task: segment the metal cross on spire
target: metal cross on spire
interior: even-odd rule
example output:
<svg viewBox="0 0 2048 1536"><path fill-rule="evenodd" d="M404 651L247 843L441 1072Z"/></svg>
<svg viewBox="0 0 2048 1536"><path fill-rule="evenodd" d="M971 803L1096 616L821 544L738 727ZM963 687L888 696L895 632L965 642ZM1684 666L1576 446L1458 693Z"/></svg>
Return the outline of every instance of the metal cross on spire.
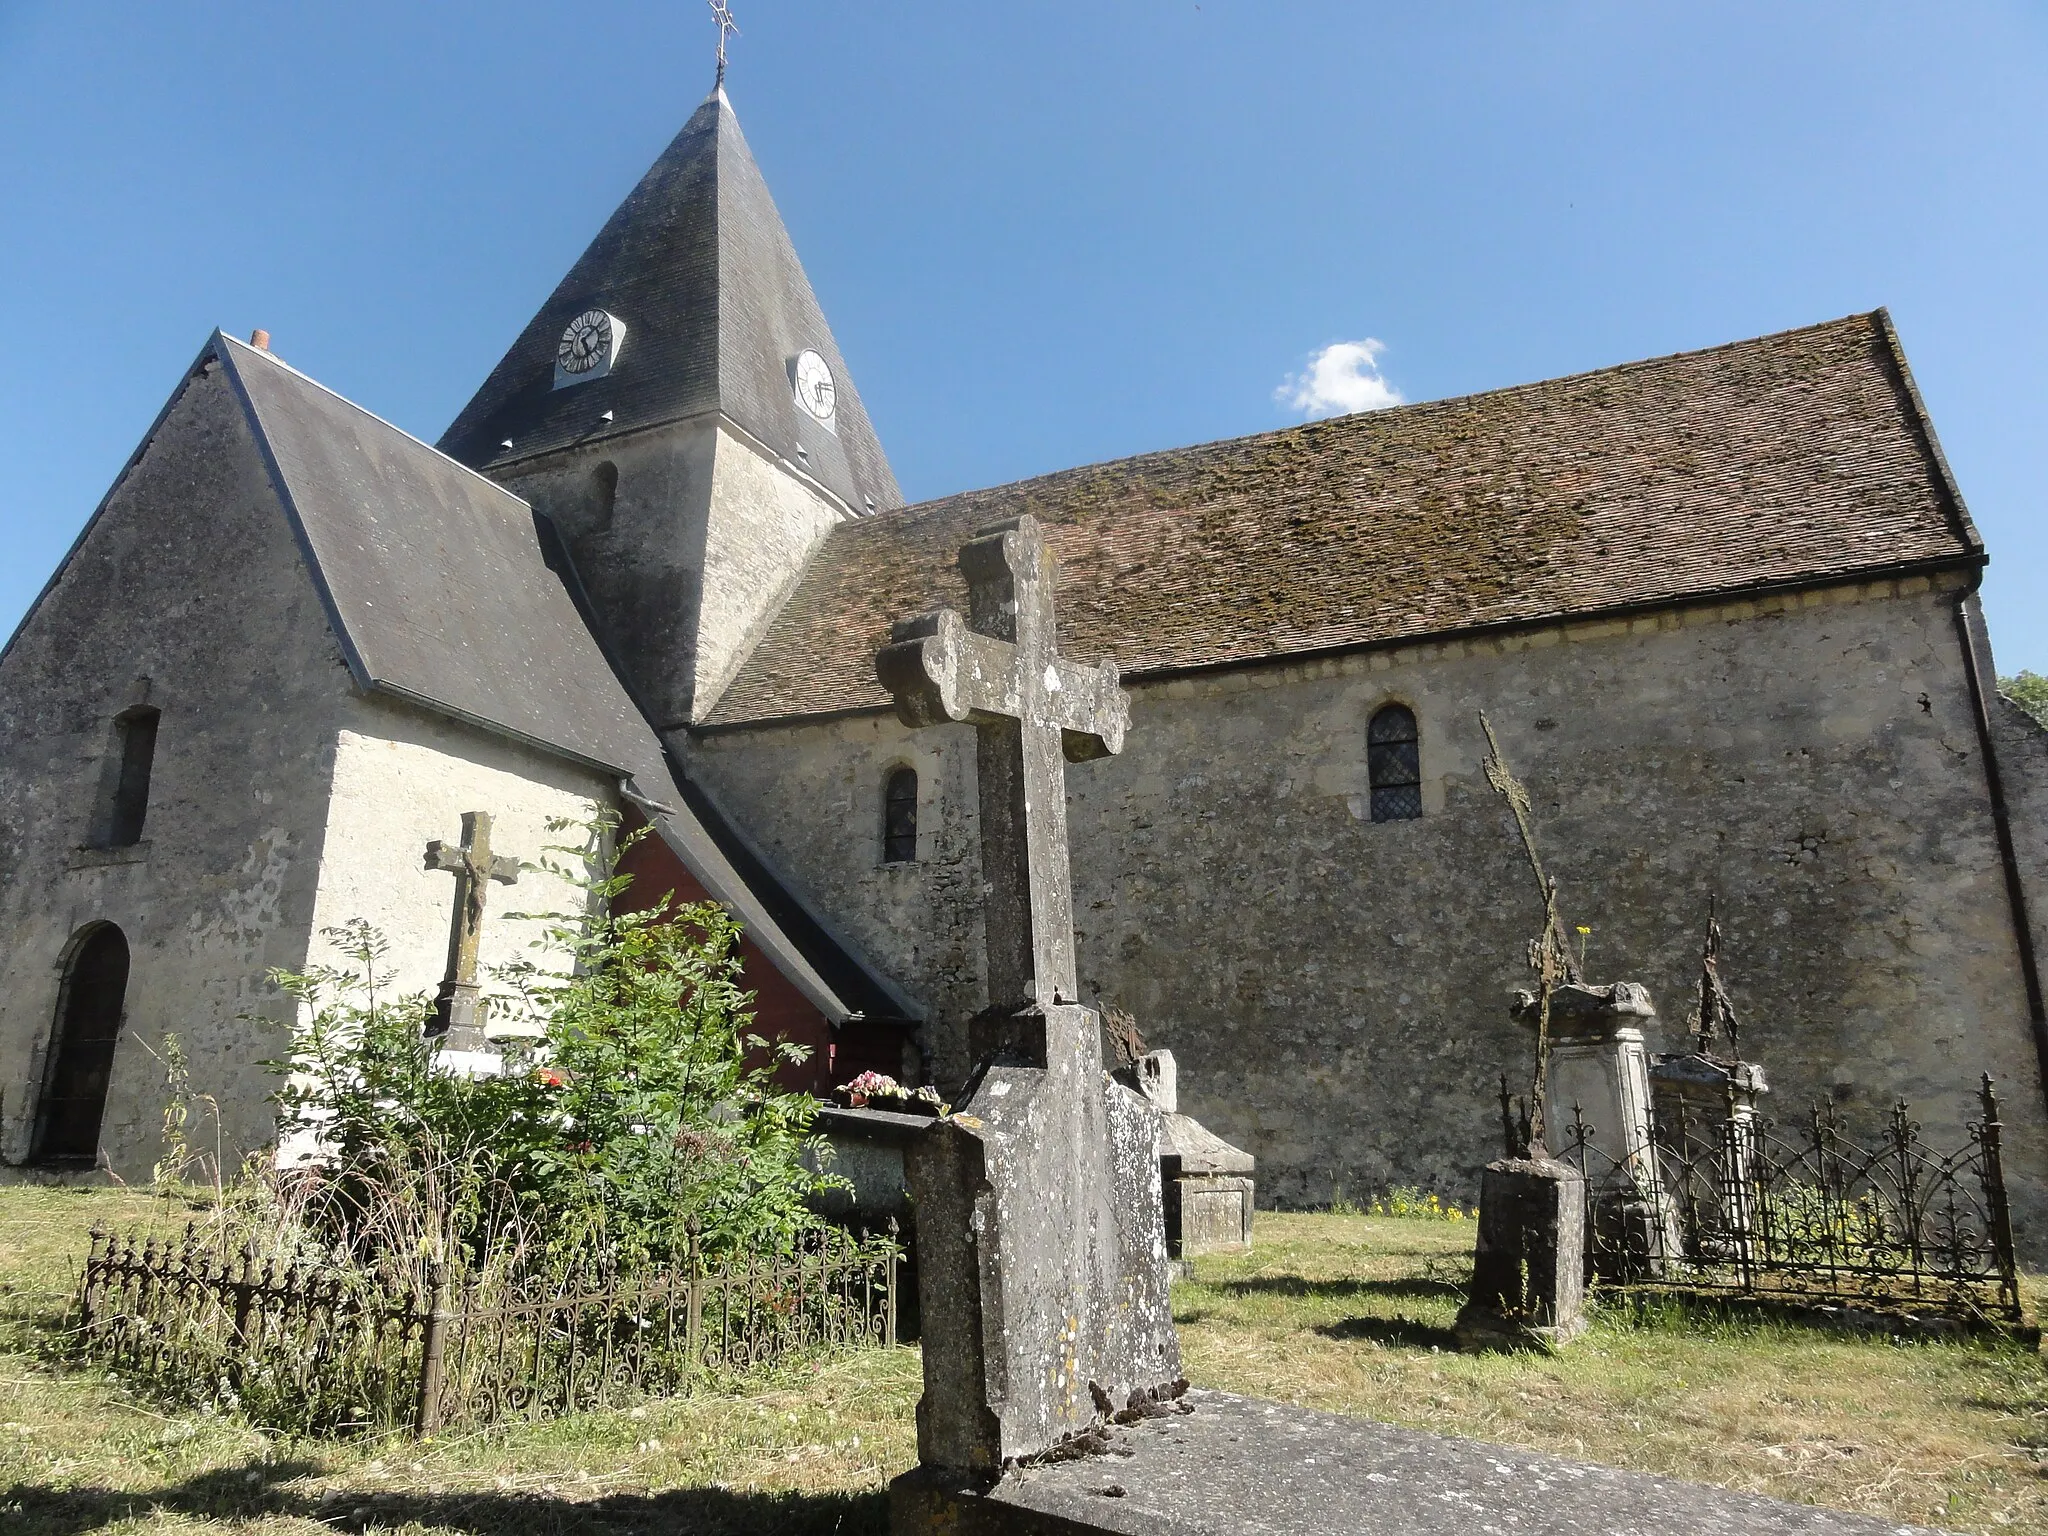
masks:
<svg viewBox="0 0 2048 1536"><path fill-rule="evenodd" d="M726 47L728 36L738 34L739 30L732 17L728 0L709 0L709 4L718 28L716 85L722 88L727 66L727 56Z"/></svg>

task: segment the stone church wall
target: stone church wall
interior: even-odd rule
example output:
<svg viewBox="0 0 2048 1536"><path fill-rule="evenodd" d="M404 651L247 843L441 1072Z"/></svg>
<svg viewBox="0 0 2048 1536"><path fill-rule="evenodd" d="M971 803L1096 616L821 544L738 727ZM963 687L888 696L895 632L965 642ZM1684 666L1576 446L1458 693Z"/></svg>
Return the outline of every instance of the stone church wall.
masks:
<svg viewBox="0 0 2048 1536"><path fill-rule="evenodd" d="M1725 925L1724 969L1745 1022L1744 1050L1767 1064L1784 1117L1824 1095L1854 1123L1876 1126L1894 1094L1911 1099L1934 1139L1960 1143L1978 1071L1992 1069L2004 1087L2018 1213L2037 1250L2048 1242L2048 1125L1954 616L1960 593L1916 580L1138 683L1126 753L1068 773L1083 993L1134 1011L1147 1038L1180 1056L1183 1108L1259 1157L1262 1198L1298 1205L1410 1181L1469 1196L1499 1141L1496 1074L1527 1075L1530 1043L1505 1015L1541 910L1505 808L1483 781L1482 707L1534 798L1537 827L1595 979L1640 979L1661 1006L1663 1047L1680 1043L1710 893ZM691 748L696 770L797 884L928 1007L934 1075L952 1084L964 1068L957 1026L982 1001L969 730L908 731L876 715L702 734ZM1378 825L1369 820L1365 724L1389 700L1413 707L1422 725L1423 817ZM920 768L920 860L880 863L880 786L898 762Z"/></svg>
<svg viewBox="0 0 2048 1536"><path fill-rule="evenodd" d="M269 1138L268 1079L256 1062L277 1052L281 1038L239 1017L267 1001L266 969L302 965L317 880L336 703L349 678L236 403L216 371L187 389L0 663L0 1059L0 1151L10 1163L26 1156L64 968L81 933L96 921L119 924L132 952L124 1023L101 1138L122 1178L146 1178L161 1149L163 1036L175 1032L190 1058L193 1088L223 1106L218 1126L203 1108L193 1116L193 1141L232 1160ZM131 848L90 849L117 743L115 715L139 703L162 710L143 840Z"/></svg>

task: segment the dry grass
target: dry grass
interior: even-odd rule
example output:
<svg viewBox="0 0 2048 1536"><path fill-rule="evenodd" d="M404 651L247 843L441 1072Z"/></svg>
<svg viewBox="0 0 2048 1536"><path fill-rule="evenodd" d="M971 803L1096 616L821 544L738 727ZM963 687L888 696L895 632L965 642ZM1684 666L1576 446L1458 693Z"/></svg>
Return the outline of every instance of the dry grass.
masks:
<svg viewBox="0 0 2048 1536"><path fill-rule="evenodd" d="M1974 1532L2048 1531L2048 1485L2033 1447L2048 1447L2048 1397L2039 1360L2022 1350L1973 1344L1888 1344L1783 1327L1608 1315L1562 1359L1460 1357L1446 1348L1472 1231L1469 1224L1362 1217L1261 1215L1259 1251L1245 1258L1206 1259L1176 1297L1191 1374L1200 1383ZM290 1442L227 1420L166 1412L102 1374L57 1363L51 1342L93 1219L182 1221L140 1195L0 1188L0 1526L11 1536L198 1531L273 1536L362 1531L664 1536L703 1532L876 1533L886 1530L885 1481L912 1461L919 1358L913 1349L827 1361L733 1392L441 1441Z"/></svg>
<svg viewBox="0 0 2048 1536"><path fill-rule="evenodd" d="M2032 1350L1987 1343L1897 1343L1750 1320L1665 1312L1644 1318L1608 1308L1585 1339L1559 1357L1456 1355L1449 1332L1469 1265L1472 1223L1261 1214L1254 1254L1198 1261L1196 1282L1175 1292L1190 1377L1206 1385L1808 1502L1963 1530L2048 1532L2048 1379Z"/></svg>
<svg viewBox="0 0 2048 1536"><path fill-rule="evenodd" d="M74 1536L86 1532L326 1533L332 1531L589 1533L593 1536L692 1532L883 1533L886 1529L885 1480L915 1461L913 1414L920 1364L914 1348L827 1360L749 1383L750 1389L439 1440L290 1441L228 1420L163 1410L99 1371L81 1371L53 1358L54 1335L95 1219L179 1228L184 1216L144 1197L115 1192L0 1188L0 1527L11 1536Z"/></svg>

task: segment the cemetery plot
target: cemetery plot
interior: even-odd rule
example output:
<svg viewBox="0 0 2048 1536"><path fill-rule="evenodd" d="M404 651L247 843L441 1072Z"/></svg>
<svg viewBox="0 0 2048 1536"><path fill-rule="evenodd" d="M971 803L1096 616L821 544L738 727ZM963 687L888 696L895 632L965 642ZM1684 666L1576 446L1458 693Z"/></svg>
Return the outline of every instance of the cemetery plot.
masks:
<svg viewBox="0 0 2048 1536"><path fill-rule="evenodd" d="M78 1346L175 1399L237 1408L255 1421L298 1431L345 1433L409 1428L417 1433L628 1405L814 1351L895 1344L901 1250L888 1238L856 1242L833 1230L808 1234L787 1252L716 1259L687 1254L682 1263L626 1274L491 1280L435 1266L424 1294L402 1297L352 1283L316 1259L284 1264L221 1252L189 1228L179 1243L94 1232L78 1296Z"/></svg>
<svg viewBox="0 0 2048 1536"><path fill-rule="evenodd" d="M1588 1181L1586 1249L1588 1268L1614 1284L1667 1285L1816 1304L1902 1309L2009 1326L2023 1322L2016 1257L2003 1174L1998 1100L1988 1075L1980 1086L1981 1117L1968 1126L1969 1144L1950 1152L1928 1146L1908 1106L1900 1101L1877 1137L1855 1137L1828 1105L1814 1105L1804 1124L1785 1129L1746 1111L1708 1118L1679 1100L1658 1119L1652 1156L1628 1155L1576 1109L1566 1128L1560 1157Z"/></svg>

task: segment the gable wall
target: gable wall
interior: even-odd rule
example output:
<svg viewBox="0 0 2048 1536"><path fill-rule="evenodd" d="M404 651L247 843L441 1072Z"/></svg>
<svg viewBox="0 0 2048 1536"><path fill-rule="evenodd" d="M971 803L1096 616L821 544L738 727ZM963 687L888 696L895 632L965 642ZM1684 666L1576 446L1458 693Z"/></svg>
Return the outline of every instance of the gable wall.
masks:
<svg viewBox="0 0 2048 1536"><path fill-rule="evenodd" d="M587 845L588 833L577 828L549 829L551 818L586 823L616 800L612 778L544 752L380 697L352 695L343 701L309 949L315 962L347 965L330 930L360 919L375 928L389 947L379 970L393 994L434 993L446 974L457 884L454 874L425 867L429 841L460 845L463 813L480 810L492 815L492 851L536 867L547 861L574 868L581 862L550 847ZM532 947L546 925L514 914L576 914L585 908L585 893L573 880L538 867L523 869L516 884L491 883L478 948L478 977L494 1003L490 1027L515 1021L514 994L496 972L524 960L557 969L565 957Z"/></svg>
<svg viewBox="0 0 2048 1536"><path fill-rule="evenodd" d="M1777 599L1137 684L1125 754L1068 770L1083 995L1133 1010L1148 1040L1178 1053L1184 1108L1259 1157L1262 1199L1304 1204L1408 1181L1469 1195L1497 1143L1496 1074L1527 1074L1529 1045L1505 1014L1541 910L1504 806L1485 786L1477 711L1486 708L1534 800L1538 830L1570 923L1587 925L1593 979L1641 979L1665 1012L1662 1046L1679 1044L1710 892L1718 894L1727 935L1724 971L1785 1117L1823 1093L1853 1120L1875 1122L1895 1093L1909 1097L1935 1140L1960 1144L1980 1069L2001 1078L2020 1220L2048 1240L2048 1129L1950 591L1917 579ZM938 1081L951 1085L965 1069L956 1029L982 1001L969 731L908 732L885 716L709 733L693 744L693 764L785 872L945 1023L928 1031ZM1421 719L1425 817L1374 825L1366 796L1364 723L1388 699L1410 704ZM879 865L880 785L899 760L920 766L922 862Z"/></svg>
<svg viewBox="0 0 2048 1536"><path fill-rule="evenodd" d="M257 1062L276 1053L280 1038L237 1017L265 1003L267 968L302 964L319 863L335 709L349 678L240 411L217 369L189 386L0 664L0 1157L25 1156L63 968L74 934L95 919L119 923L132 947L127 1016L114 1068L102 1143L123 1178L145 1178L159 1153L164 1073L151 1054L174 1032L190 1057L193 1089L221 1102L220 1142L228 1160L268 1139L270 1081ZM162 715L143 844L125 850L82 850L90 836L118 712L139 700L138 678ZM216 1127L202 1110L190 1128L195 1143L212 1148Z"/></svg>

